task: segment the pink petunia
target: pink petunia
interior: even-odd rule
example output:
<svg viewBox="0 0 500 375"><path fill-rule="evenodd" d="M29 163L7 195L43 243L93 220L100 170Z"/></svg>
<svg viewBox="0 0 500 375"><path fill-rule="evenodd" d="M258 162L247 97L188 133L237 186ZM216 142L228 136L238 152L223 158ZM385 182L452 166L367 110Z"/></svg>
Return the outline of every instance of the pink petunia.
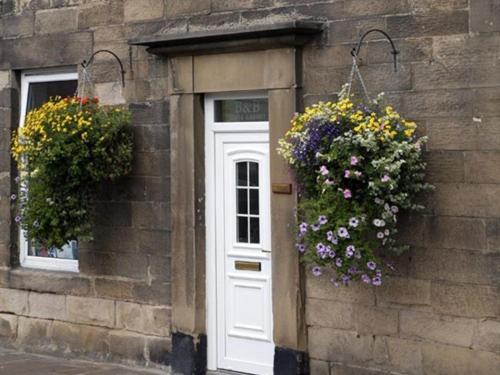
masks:
<svg viewBox="0 0 500 375"><path fill-rule="evenodd" d="M385 174L387 175L384 175L381 179L381 181L385 183L386 181L387 183L390 179L389 175Z"/></svg>
<svg viewBox="0 0 500 375"><path fill-rule="evenodd" d="M350 160L350 164L353 166L357 165L359 161L357 157L355 156L351 156Z"/></svg>
<svg viewBox="0 0 500 375"><path fill-rule="evenodd" d="M344 198L346 199L350 199L352 196L352 194L350 190L349 189L345 189L343 192Z"/></svg>

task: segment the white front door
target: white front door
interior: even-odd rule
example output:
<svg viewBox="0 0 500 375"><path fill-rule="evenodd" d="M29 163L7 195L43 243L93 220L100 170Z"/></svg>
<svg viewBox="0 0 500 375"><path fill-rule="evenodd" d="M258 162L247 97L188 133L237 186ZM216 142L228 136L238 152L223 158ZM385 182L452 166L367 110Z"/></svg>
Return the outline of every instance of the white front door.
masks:
<svg viewBox="0 0 500 375"><path fill-rule="evenodd" d="M230 370L253 374L273 374L274 345L272 338L272 297L271 274L269 144L267 113L267 98L246 95L235 97L210 97L206 99L207 151L206 159L207 187L207 240L208 250L207 269L208 291L207 295L209 348L209 368ZM260 113L264 105L266 113Z"/></svg>

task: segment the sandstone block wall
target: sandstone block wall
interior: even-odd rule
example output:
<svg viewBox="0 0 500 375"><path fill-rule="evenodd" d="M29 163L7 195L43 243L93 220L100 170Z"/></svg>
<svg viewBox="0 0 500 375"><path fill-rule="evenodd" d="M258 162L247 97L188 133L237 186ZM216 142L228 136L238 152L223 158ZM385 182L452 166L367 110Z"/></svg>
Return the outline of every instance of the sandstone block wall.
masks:
<svg viewBox="0 0 500 375"><path fill-rule="evenodd" d="M0 32L0 233L0 335L13 345L41 350L62 350L89 355L158 362L152 353L168 350L169 262L169 142L166 61L147 54L142 48L128 47L127 40L140 35L222 28L301 18L321 19L327 24L324 33L304 49L302 98L304 105L333 97L347 78L351 61L349 52L363 31L375 27L389 31L401 53L399 71L394 73L387 43L376 35L362 48L362 72L372 95L382 90L403 114L419 122L422 134L428 134L429 181L436 185L436 191L425 198L426 212L405 219L402 235L415 249L397 260L399 274L377 289L361 287L333 289L326 280L306 278L308 341L312 374L489 374L500 373L500 173L500 7L497 0L117 0L5 0L1 3ZM113 60L104 55L96 59L92 74L97 94L110 104L127 104L132 111L137 140L134 173L122 183L103 189L98 207L96 241L81 250L81 274L70 275L17 269L8 198L12 190L12 168L8 152L10 131L17 125L18 83L14 70L76 64L101 47L115 51L126 65L126 87L121 89ZM76 307L87 300L89 307L86 316ZM42 306L46 295L50 294L54 307ZM2 293L18 293L6 301Z"/></svg>

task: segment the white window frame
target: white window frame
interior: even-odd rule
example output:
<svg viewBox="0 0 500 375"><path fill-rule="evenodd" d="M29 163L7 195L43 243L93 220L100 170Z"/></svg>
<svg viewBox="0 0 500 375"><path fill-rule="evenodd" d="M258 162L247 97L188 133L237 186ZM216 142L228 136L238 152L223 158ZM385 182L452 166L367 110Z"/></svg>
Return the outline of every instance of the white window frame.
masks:
<svg viewBox="0 0 500 375"><path fill-rule="evenodd" d="M28 242L26 238L26 231L19 229L19 236L20 263L23 268L32 268L56 271L79 272L79 260L56 258L32 256L28 255ZM26 71L21 74L21 92L20 115L20 127L24 126L29 87L30 83L78 80L78 73L73 69L69 70Z"/></svg>

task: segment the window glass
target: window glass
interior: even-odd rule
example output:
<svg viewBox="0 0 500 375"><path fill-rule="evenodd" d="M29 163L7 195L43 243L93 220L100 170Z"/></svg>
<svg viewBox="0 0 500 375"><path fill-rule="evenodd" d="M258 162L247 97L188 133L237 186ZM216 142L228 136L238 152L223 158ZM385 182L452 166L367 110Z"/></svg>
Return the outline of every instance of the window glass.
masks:
<svg viewBox="0 0 500 375"><path fill-rule="evenodd" d="M63 97L73 96L76 92L78 83L77 80L51 80L46 82L29 82L28 87L28 93L26 103L23 103L27 114L32 110L38 108L46 102L52 97L58 96ZM27 244L27 255L30 256L50 258L56 258L76 260L78 259L78 246L76 241L72 241L60 249L54 248L46 248L35 242Z"/></svg>
<svg viewBox="0 0 500 375"><path fill-rule="evenodd" d="M218 100L214 100L215 119L214 117L215 122L255 122L268 121L268 100L265 98L256 98L254 99L240 99Z"/></svg>

